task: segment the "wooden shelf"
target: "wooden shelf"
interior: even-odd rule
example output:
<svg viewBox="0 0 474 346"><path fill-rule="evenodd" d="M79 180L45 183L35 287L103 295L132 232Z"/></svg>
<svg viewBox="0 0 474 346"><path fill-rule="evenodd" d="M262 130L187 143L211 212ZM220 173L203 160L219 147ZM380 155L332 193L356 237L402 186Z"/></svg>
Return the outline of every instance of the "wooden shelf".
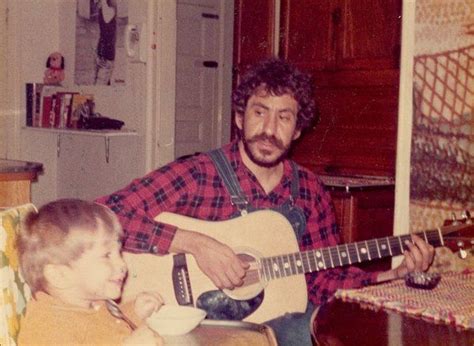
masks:
<svg viewBox="0 0 474 346"><path fill-rule="evenodd" d="M50 128L28 127L24 127L21 129L28 131L42 132L46 133L59 134L75 135L86 136L106 137L127 136L134 136L138 135L136 131L127 129L123 130L91 130L89 129L85 130L81 129L68 129Z"/></svg>

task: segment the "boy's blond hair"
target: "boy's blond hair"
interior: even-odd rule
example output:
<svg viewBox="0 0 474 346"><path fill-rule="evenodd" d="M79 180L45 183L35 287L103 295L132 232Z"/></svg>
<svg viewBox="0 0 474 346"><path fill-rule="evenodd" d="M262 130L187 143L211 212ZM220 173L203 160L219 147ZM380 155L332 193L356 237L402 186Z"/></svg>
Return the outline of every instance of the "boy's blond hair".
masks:
<svg viewBox="0 0 474 346"><path fill-rule="evenodd" d="M44 205L36 212L32 212L25 217L17 242L22 273L33 293L40 291L48 292L47 282L43 274L45 266L49 264L68 264L80 257L84 251L92 246L95 238L86 235L95 235L101 227L109 235L118 235L120 239L123 235L122 228L115 214L107 207L99 204L77 199L62 199ZM73 233L79 236L71 236ZM80 232L85 235L80 236Z"/></svg>

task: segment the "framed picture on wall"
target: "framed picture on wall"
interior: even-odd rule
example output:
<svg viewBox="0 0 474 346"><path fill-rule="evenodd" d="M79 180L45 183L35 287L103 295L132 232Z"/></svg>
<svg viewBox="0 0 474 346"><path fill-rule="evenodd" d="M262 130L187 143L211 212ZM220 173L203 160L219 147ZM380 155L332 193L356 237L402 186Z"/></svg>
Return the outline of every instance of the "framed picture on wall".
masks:
<svg viewBox="0 0 474 346"><path fill-rule="evenodd" d="M77 0L76 17L76 34L75 65L74 80L76 85L108 85L112 86L125 85L126 79L126 54L124 46L124 36L125 28L128 23L128 0Z"/></svg>

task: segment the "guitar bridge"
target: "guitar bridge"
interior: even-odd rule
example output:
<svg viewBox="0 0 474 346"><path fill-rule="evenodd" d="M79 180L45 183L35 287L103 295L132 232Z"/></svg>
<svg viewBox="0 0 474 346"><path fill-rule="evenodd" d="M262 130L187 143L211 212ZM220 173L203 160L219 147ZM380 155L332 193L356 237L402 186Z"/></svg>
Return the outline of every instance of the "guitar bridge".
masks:
<svg viewBox="0 0 474 346"><path fill-rule="evenodd" d="M172 278L175 296L177 301L179 305L193 305L193 298L191 286L189 278L189 274L186 261L186 258L184 254L178 254L173 256L173 261Z"/></svg>

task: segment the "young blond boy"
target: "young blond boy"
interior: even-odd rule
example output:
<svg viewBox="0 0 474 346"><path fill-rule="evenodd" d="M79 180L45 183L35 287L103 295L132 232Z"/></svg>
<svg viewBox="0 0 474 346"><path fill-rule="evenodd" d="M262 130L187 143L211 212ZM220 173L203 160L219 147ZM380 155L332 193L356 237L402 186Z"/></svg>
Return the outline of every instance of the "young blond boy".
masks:
<svg viewBox="0 0 474 346"><path fill-rule="evenodd" d="M24 226L18 238L18 247L22 272L26 281L31 288L34 298L28 303L26 314L21 324L19 339L19 345L74 345L78 344L105 345L137 344L144 345L162 345L162 339L144 324L143 320L162 306L162 300L158 293L143 293L137 296L136 300L121 307L122 311L139 326L134 332L127 323L112 316L106 307L105 300L117 300L121 295L122 285L127 275L127 268L121 254L122 229L114 213L104 206L76 199L65 199L49 203L40 208L38 212L29 214L25 220Z"/></svg>

